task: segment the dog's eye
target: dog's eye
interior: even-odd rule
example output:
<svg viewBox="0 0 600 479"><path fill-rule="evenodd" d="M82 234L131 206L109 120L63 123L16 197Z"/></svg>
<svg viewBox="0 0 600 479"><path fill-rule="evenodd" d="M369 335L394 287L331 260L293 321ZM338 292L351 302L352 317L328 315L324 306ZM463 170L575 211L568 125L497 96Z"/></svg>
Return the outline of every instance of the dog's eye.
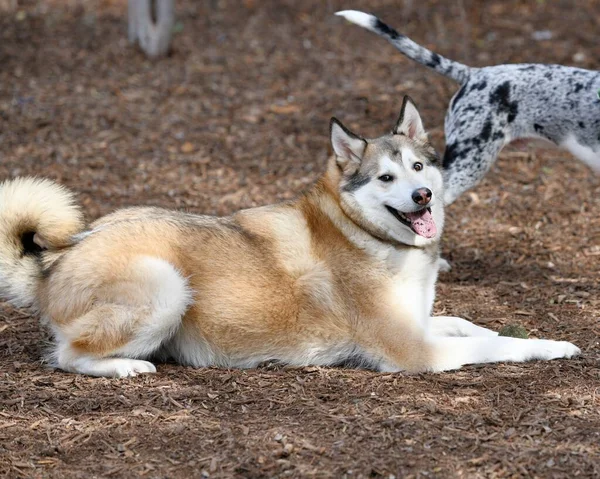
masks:
<svg viewBox="0 0 600 479"><path fill-rule="evenodd" d="M394 180L394 177L386 174L379 177L378 179L383 182L390 182Z"/></svg>
<svg viewBox="0 0 600 479"><path fill-rule="evenodd" d="M414 163L413 168L415 171L421 171L423 168L423 164L419 162L415 162L417 163Z"/></svg>

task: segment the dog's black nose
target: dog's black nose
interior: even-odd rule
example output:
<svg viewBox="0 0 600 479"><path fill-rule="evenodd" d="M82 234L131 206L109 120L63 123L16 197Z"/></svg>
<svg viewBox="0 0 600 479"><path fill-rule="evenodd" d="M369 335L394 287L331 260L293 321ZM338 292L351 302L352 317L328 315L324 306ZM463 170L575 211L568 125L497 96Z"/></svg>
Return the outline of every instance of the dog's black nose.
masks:
<svg viewBox="0 0 600 479"><path fill-rule="evenodd" d="M420 205L426 205L430 202L432 197L432 193L430 189L426 188L420 188L412 192L412 198L414 202Z"/></svg>

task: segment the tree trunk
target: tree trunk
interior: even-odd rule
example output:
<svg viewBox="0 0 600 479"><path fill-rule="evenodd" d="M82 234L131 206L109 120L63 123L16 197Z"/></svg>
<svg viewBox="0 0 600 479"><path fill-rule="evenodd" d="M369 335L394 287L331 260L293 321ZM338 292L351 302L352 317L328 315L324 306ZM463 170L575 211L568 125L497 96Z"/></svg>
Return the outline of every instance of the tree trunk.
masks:
<svg viewBox="0 0 600 479"><path fill-rule="evenodd" d="M169 48L174 22L174 0L128 0L128 35L130 43L138 43L147 56L154 59L167 54ZM153 14L153 10L155 13L155 19Z"/></svg>
<svg viewBox="0 0 600 479"><path fill-rule="evenodd" d="M18 0L0 0L0 12L12 13L16 11L18 6L17 1Z"/></svg>

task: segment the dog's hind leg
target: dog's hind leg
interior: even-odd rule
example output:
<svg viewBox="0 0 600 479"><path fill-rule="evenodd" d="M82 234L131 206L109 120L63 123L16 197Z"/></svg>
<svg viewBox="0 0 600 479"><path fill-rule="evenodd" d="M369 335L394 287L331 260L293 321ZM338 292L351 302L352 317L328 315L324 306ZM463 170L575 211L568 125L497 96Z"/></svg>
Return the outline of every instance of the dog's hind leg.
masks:
<svg viewBox="0 0 600 479"><path fill-rule="evenodd" d="M486 126L478 138L469 138L453 141L449 138L443 160L445 188L444 200L446 204L451 204L463 193L472 188L480 182L496 160L499 153L506 143L504 134L499 130L495 133L486 131Z"/></svg>
<svg viewBox="0 0 600 479"><path fill-rule="evenodd" d="M134 376L139 373L156 372L154 365L144 360L150 357L179 330L182 317L192 300L186 279L169 263L161 259L149 257L138 257L118 280L100 287L96 293L95 305L85 314L65 324L55 325L56 337L58 345L55 356L56 365L66 371L97 376L115 377Z"/></svg>
<svg viewBox="0 0 600 479"><path fill-rule="evenodd" d="M101 377L131 377L143 373L152 373L156 372L156 367L150 362L143 360L127 358L113 357L104 358L99 357L95 354L86 354L79 350L72 348L68 343L59 343L58 349L56 353L56 362L58 367L69 372Z"/></svg>
<svg viewBox="0 0 600 479"><path fill-rule="evenodd" d="M453 203L461 194L478 184L489 170L495 161L499 153L506 143L504 134L499 130L493 136L484 126L484 130L481 134L484 138L492 136L488 143L479 138L472 138L461 141L449 138L444 155L443 161L445 190L444 195L444 201L446 205ZM440 272L447 272L451 270L450 262L440 257L438 264Z"/></svg>
<svg viewBox="0 0 600 479"><path fill-rule="evenodd" d="M486 328L478 326L462 318L445 316L430 317L429 326L431 334L435 336L460 336L465 337L474 336L493 337L498 335L498 333Z"/></svg>

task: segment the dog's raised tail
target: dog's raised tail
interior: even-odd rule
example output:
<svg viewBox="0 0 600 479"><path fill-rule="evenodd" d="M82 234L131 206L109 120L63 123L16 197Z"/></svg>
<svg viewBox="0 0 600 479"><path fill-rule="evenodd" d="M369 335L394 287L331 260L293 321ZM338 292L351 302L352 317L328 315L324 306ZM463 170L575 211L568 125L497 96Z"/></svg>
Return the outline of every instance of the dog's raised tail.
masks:
<svg viewBox="0 0 600 479"><path fill-rule="evenodd" d="M402 53L409 58L428 67L441 74L453 79L462 85L467 82L470 75L470 68L465 65L446 58L421 46L404 35L402 35L373 15L354 10L344 10L336 13L336 15L341 16L352 23L356 24L377 34L387 39L391 43Z"/></svg>
<svg viewBox="0 0 600 479"><path fill-rule="evenodd" d="M48 252L58 251L73 244L72 237L84 228L83 216L80 208L76 205L71 192L49 180L32 178L18 178L0 183L0 296L18 307L36 306L37 294L43 268L43 256Z"/></svg>

